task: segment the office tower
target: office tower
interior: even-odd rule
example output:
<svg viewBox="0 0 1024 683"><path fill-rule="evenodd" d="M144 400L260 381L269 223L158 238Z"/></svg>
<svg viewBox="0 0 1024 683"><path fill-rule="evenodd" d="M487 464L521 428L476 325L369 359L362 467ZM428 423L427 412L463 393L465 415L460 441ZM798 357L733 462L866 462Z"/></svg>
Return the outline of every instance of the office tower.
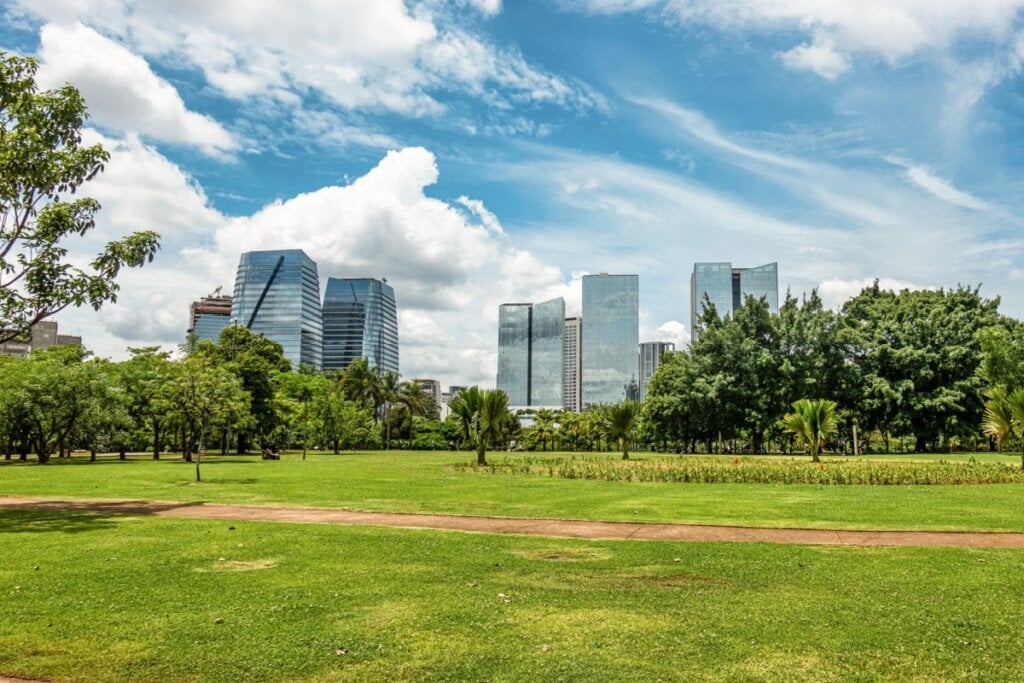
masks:
<svg viewBox="0 0 1024 683"><path fill-rule="evenodd" d="M778 280L777 263L772 263L752 268L733 268L730 262L715 262L713 263L695 263L690 282L691 326L691 334L695 342L699 335L698 321L703 310L705 294L714 307L720 317L731 316L747 296L765 299L772 313L778 313Z"/></svg>
<svg viewBox="0 0 1024 683"><path fill-rule="evenodd" d="M412 379L411 381L421 388L424 394L428 396L435 405L440 409L442 404L442 395L440 383L438 380L426 378Z"/></svg>
<svg viewBox="0 0 1024 683"><path fill-rule="evenodd" d="M563 407L567 410L578 412L583 408L580 402L581 394L581 342L582 336L581 317L565 318L564 325L563 362Z"/></svg>
<svg viewBox="0 0 1024 683"><path fill-rule="evenodd" d="M215 342L219 342L220 332L230 324L232 304L232 297L228 295L222 295L222 288L218 287L214 292L198 301L192 302L189 307L189 314L190 322L187 334L194 337L195 341L209 340Z"/></svg>
<svg viewBox="0 0 1024 683"><path fill-rule="evenodd" d="M530 405L548 407L561 408L563 404L563 370L565 303L561 297L533 305L532 313L530 380Z"/></svg>
<svg viewBox="0 0 1024 683"><path fill-rule="evenodd" d="M318 370L322 368L322 325L317 264L299 249L248 252L241 255L236 278L230 323L245 326L254 333L281 344L285 356L296 370L301 363Z"/></svg>
<svg viewBox="0 0 1024 683"><path fill-rule="evenodd" d="M504 304L499 307L499 327L497 388L507 392L510 406L562 407L564 310L564 299L558 298L537 304L526 303Z"/></svg>
<svg viewBox="0 0 1024 683"><path fill-rule="evenodd" d="M674 343L668 342L646 342L640 344L639 355L639 370L638 374L639 388L639 400L645 400L647 393L647 387L654 372L661 363L664 354L675 350Z"/></svg>
<svg viewBox="0 0 1024 683"><path fill-rule="evenodd" d="M394 290L386 281L369 278L328 278L323 304L324 370L341 370L347 368L356 358L366 358L370 367L378 367L382 371L399 372L399 349L397 311Z"/></svg>
<svg viewBox="0 0 1024 683"><path fill-rule="evenodd" d="M637 275L612 275L602 273L598 275L585 275L582 282L582 404L584 408L595 405L617 403L627 398L629 386L636 383L637 363L637 351L639 343L639 284Z"/></svg>

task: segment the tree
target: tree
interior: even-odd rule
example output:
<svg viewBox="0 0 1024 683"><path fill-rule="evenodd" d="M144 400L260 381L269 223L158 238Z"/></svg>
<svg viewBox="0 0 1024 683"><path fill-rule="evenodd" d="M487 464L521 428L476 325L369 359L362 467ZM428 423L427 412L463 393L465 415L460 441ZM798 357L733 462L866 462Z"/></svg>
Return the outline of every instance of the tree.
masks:
<svg viewBox="0 0 1024 683"><path fill-rule="evenodd" d="M508 395L502 390L495 389L482 392L481 400L475 419L476 424L478 465L486 465L486 449L488 442L496 442L503 434L509 422Z"/></svg>
<svg viewBox="0 0 1024 683"><path fill-rule="evenodd" d="M94 228L99 202L85 196L69 200L83 183L99 174L109 156L100 145L82 146L80 131L86 117L86 107L78 91L70 85L54 90L40 92L35 82L36 61L0 52L0 342L28 334L32 325L70 306L89 305L98 310L104 303L116 301L118 286L114 281L122 268L140 266L152 260L159 247L159 235L151 231L137 232L110 243L91 261L89 272L70 264L66 242L72 237L85 235Z"/></svg>
<svg viewBox="0 0 1024 683"><path fill-rule="evenodd" d="M192 356L175 365L175 370L162 388L162 399L181 423L184 433L184 459L191 462L194 451L196 466L196 480L200 481L201 450L209 430L231 424L249 411L249 397L238 378L225 368L214 364L210 359L202 356Z"/></svg>
<svg viewBox="0 0 1024 683"><path fill-rule="evenodd" d="M799 444L807 446L813 462L820 462L819 454L823 443L829 436L837 431L837 416L836 412L837 404L833 401L822 399L800 399L792 404L793 412L786 414L783 418L783 422L787 431L795 435Z"/></svg>
<svg viewBox="0 0 1024 683"><path fill-rule="evenodd" d="M985 411L982 426L984 432L995 440L1001 447L1006 438L1017 437L1021 451L1021 468L1024 472L1024 388L1019 388L1009 392L1001 387L996 387L987 392L988 399L985 404Z"/></svg>
<svg viewBox="0 0 1024 683"><path fill-rule="evenodd" d="M1024 386L1024 323L1008 318L1002 318L999 324L980 330L978 336L982 352L980 373L989 386L1004 386L1011 390Z"/></svg>
<svg viewBox="0 0 1024 683"><path fill-rule="evenodd" d="M164 436L165 410L159 399L160 392L171 371L170 354L155 347L130 348L131 358L116 365L116 371L127 398L129 414L135 422L136 428L140 430L146 429L152 438L153 460L159 459L161 448L161 441Z"/></svg>
<svg viewBox="0 0 1024 683"><path fill-rule="evenodd" d="M461 429L463 443L474 444L477 438L477 427L475 418L480 408L484 393L476 385L461 391L451 403L450 407L453 415L457 416Z"/></svg>
<svg viewBox="0 0 1024 683"><path fill-rule="evenodd" d="M629 459L629 441L634 438L639 421L640 411L639 403L628 399L616 404L606 406L602 412L602 425L605 436L609 442L618 444L622 453L622 460Z"/></svg>

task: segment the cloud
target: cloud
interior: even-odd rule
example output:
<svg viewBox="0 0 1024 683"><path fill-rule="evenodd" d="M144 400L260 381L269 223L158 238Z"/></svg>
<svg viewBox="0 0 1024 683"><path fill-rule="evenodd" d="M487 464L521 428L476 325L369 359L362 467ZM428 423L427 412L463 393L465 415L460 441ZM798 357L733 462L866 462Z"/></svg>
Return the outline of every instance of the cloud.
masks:
<svg viewBox="0 0 1024 683"><path fill-rule="evenodd" d="M952 184L933 173L927 166L916 164L894 156L889 156L884 159L894 165L904 168L908 179L916 185L942 200L954 205L978 211L988 210L992 208L988 203L968 193L955 188Z"/></svg>
<svg viewBox="0 0 1024 683"><path fill-rule="evenodd" d="M83 30L92 31L92 41L107 40L153 59L199 68L211 86L232 99L249 100L260 97L293 104L313 91L347 110L388 110L410 116L438 115L446 109L434 95L440 92L464 92L507 107L510 101L586 109L603 105L600 97L587 86L564 79L528 62L518 51L500 48L471 33L458 11L441 3L406 4L400 0L332 0L298 0L285 4L269 0L223 0L213 3L190 2L185 12L179 3L93 0L21 0L21 12L55 23L78 20L91 28L65 34L71 54L80 54ZM501 11L500 0L463 0L467 4L488 17Z"/></svg>
<svg viewBox="0 0 1024 683"><path fill-rule="evenodd" d="M662 341L674 343L676 350L683 350L689 347L691 340L691 334L686 325L676 320L671 320L662 324L656 329L657 337L657 341Z"/></svg>
<svg viewBox="0 0 1024 683"><path fill-rule="evenodd" d="M778 53L778 57L790 68L811 70L825 78L835 79L849 67L851 59L859 55L878 58L890 63L924 52L948 50L971 40L1007 47L1017 30L1024 0L944 0L940 2L921 2L917 0L833 0L826 2L810 0L785 0L773 2L751 2L747 0L563 0L565 6L594 13L609 14L640 11L671 25L706 26L729 32L755 31L776 33L782 35L795 31L808 36L810 40Z"/></svg>
<svg viewBox="0 0 1024 683"><path fill-rule="evenodd" d="M222 156L237 149L239 144L228 131L210 117L188 110L176 89L166 81L153 73L146 61L119 44L80 24L69 26L46 24L41 31L41 63L37 79L42 87L53 88L72 82L84 96L93 119L101 125L121 131L142 134L158 140L197 147L209 155Z"/></svg>

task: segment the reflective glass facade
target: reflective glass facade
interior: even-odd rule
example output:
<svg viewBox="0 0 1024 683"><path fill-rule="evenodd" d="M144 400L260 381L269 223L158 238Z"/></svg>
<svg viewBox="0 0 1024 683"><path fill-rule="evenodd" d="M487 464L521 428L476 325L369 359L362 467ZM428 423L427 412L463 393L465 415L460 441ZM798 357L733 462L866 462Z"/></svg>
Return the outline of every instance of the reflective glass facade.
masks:
<svg viewBox="0 0 1024 683"><path fill-rule="evenodd" d="M230 324L230 313L220 313L198 312L195 317L194 326L191 331L196 341L209 340L215 342L219 341L221 331Z"/></svg>
<svg viewBox="0 0 1024 683"><path fill-rule="evenodd" d="M565 303L561 297L552 300L535 304L532 311L531 354L531 373L529 406L562 408Z"/></svg>
<svg viewBox="0 0 1024 683"><path fill-rule="evenodd" d="M346 368L357 358L365 357L371 367L378 367L383 371L399 372L399 349L396 301L393 288L385 282L370 278L328 278L323 305L323 331L324 339L323 366L325 370Z"/></svg>
<svg viewBox="0 0 1024 683"><path fill-rule="evenodd" d="M715 306L720 317L730 316L741 304L745 297L749 295L758 298L765 298L772 313L778 314L778 278L777 263L772 263L752 268L733 268L731 263L695 263L690 285L691 319L691 333L695 341L699 337L698 319L703 309L703 302L705 293Z"/></svg>
<svg viewBox="0 0 1024 683"><path fill-rule="evenodd" d="M245 253L241 256L236 277L231 313L231 324L247 325L262 295L263 300L251 327L252 332L277 342L283 347L285 356L296 370L301 362L319 370L322 366L322 325L317 264L301 250L258 251ZM285 258L271 283L271 278L281 256Z"/></svg>
<svg viewBox="0 0 1024 683"><path fill-rule="evenodd" d="M582 285L582 406L617 403L626 397L627 386L636 380L639 337L639 284L637 275L616 275L601 274L583 276Z"/></svg>
<svg viewBox="0 0 1024 683"><path fill-rule="evenodd" d="M740 279L740 294L741 302L748 295L758 299L765 298L768 304L769 310L774 314L778 314L778 273L777 262L746 269L740 269L739 273Z"/></svg>
<svg viewBox="0 0 1024 683"><path fill-rule="evenodd" d="M691 305L691 333L695 340L699 332L698 325L698 319L703 311L705 293L714 306L719 316L723 317L730 314L733 309L733 284L731 263L715 262L717 263L695 263L691 279L690 301Z"/></svg>
<svg viewBox="0 0 1024 683"><path fill-rule="evenodd" d="M566 318L564 325L563 364L563 407L578 413L581 409L580 397L581 393L581 351L582 325L580 317Z"/></svg>
<svg viewBox="0 0 1024 683"><path fill-rule="evenodd" d="M530 353L532 310L532 304L525 303L499 305L498 357L497 388L504 391L508 394L510 406L528 406L530 391Z"/></svg>
<svg viewBox="0 0 1024 683"><path fill-rule="evenodd" d="M675 350L674 343L668 342L648 342L640 344L639 359L639 400L643 401L646 397L648 384L655 371L660 364L664 354Z"/></svg>

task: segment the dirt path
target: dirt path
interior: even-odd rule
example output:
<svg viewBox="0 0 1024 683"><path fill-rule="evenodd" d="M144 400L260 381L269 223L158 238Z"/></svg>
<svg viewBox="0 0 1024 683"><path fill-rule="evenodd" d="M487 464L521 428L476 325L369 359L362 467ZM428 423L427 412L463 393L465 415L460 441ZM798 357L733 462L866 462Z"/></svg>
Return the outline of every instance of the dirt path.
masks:
<svg viewBox="0 0 1024 683"><path fill-rule="evenodd" d="M360 525L434 529L469 532L598 539L671 541L758 542L817 545L868 546L928 546L1024 548L1024 533L931 532L913 531L845 531L802 529L779 529L702 525L485 517L350 511L318 508L274 507L126 500L67 500L0 496L0 508L22 508L75 511L124 516L152 515L164 517L348 525Z"/></svg>

